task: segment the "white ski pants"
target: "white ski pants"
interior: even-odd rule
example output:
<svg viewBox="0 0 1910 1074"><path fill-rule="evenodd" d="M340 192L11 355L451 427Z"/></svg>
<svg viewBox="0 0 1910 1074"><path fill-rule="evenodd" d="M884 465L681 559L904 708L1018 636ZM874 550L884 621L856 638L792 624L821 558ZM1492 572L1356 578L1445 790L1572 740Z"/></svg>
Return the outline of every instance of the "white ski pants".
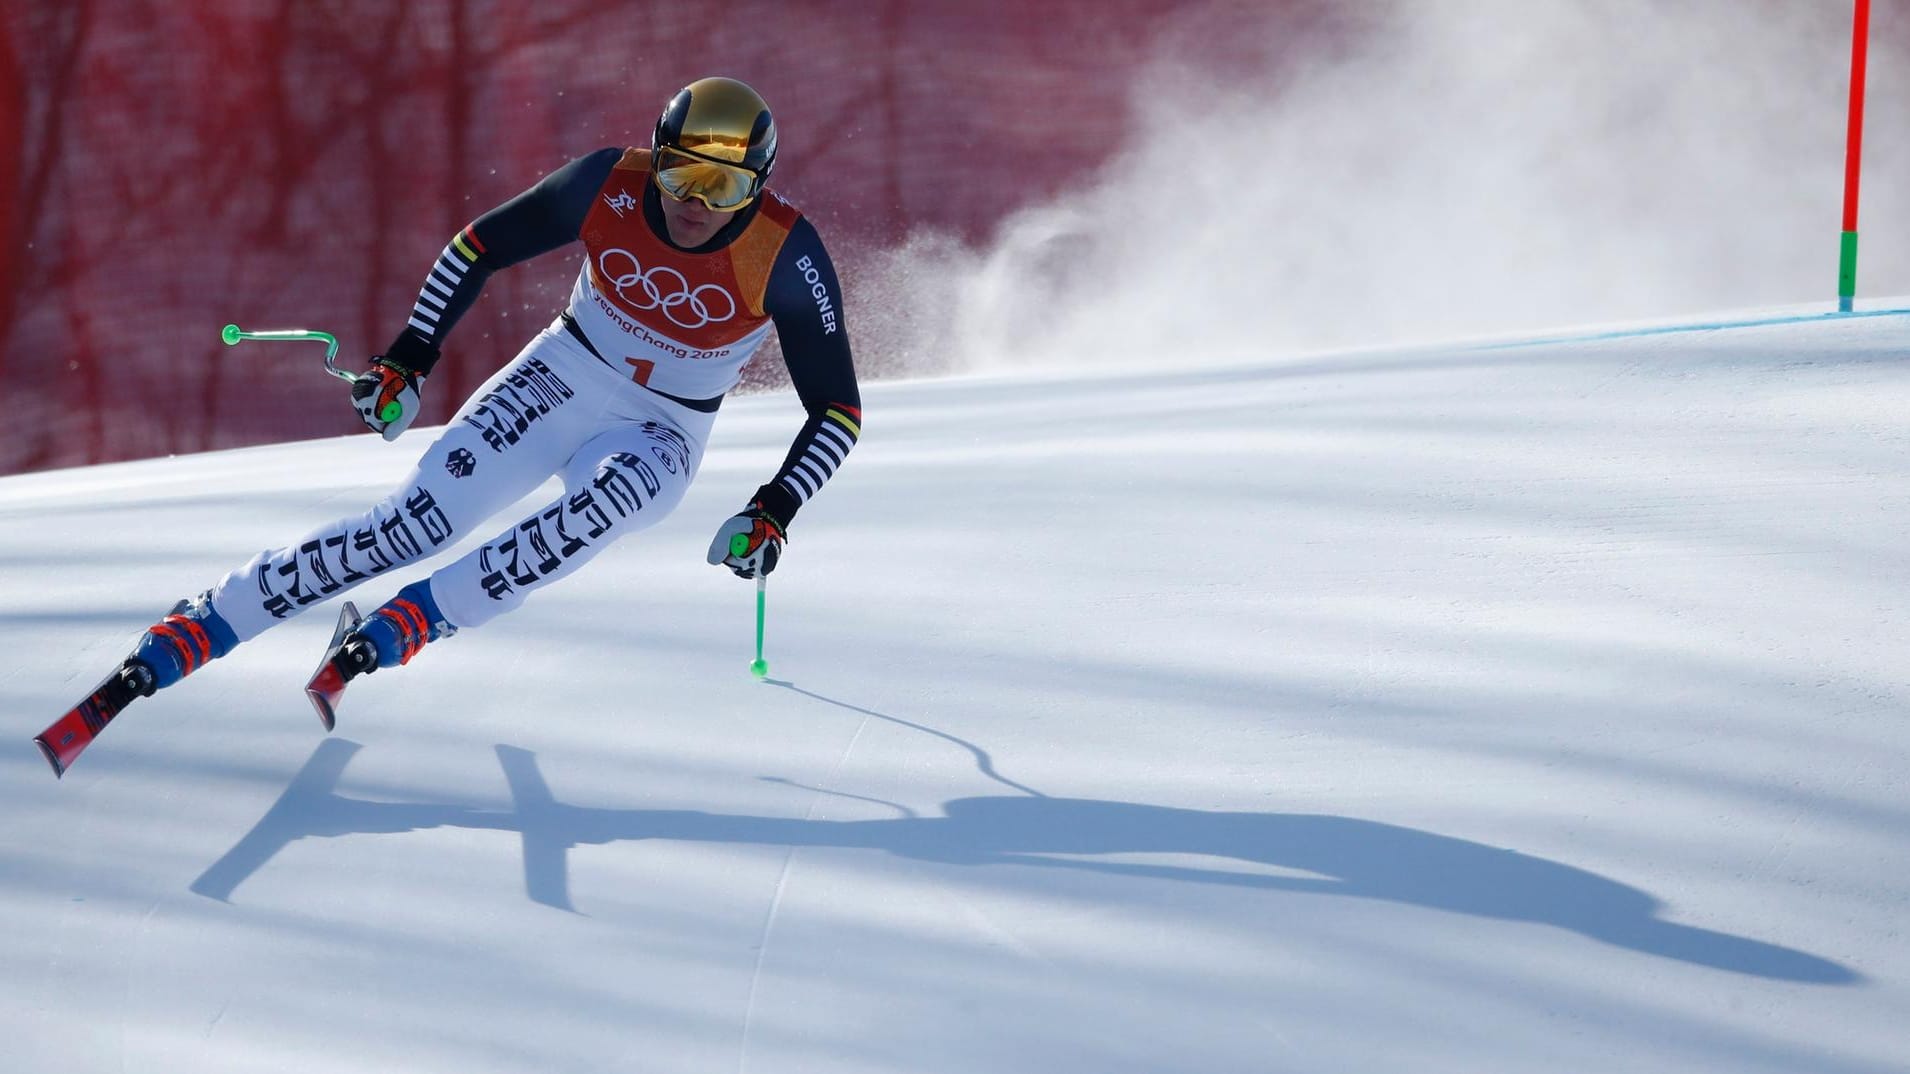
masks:
<svg viewBox="0 0 1910 1074"><path fill-rule="evenodd" d="M379 575L445 551L554 474L563 477L563 493L430 576L431 592L445 618L455 627L475 627L520 605L529 594L572 573L618 538L656 524L679 504L699 466L714 414L700 413L657 395L620 376L553 324L471 396L394 492L364 513L320 527L293 544L264 552L223 578L212 591L212 604L243 643L275 625Z"/></svg>

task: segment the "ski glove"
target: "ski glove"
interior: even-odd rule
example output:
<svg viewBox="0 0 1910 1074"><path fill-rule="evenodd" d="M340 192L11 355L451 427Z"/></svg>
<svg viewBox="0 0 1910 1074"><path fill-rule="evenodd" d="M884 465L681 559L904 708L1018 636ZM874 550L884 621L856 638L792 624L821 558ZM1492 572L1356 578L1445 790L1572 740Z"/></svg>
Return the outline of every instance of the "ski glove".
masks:
<svg viewBox="0 0 1910 1074"><path fill-rule="evenodd" d="M359 415L368 428L380 433L386 441L394 440L407 429L417 415L421 404L420 391L425 377L379 355L373 358L371 370L357 376L351 385L351 395Z"/></svg>
<svg viewBox="0 0 1910 1074"><path fill-rule="evenodd" d="M754 504L725 521L719 529L709 548L707 559L708 563L726 565L739 577L750 579L771 573L777 564L784 541L783 527L763 509L759 502Z"/></svg>

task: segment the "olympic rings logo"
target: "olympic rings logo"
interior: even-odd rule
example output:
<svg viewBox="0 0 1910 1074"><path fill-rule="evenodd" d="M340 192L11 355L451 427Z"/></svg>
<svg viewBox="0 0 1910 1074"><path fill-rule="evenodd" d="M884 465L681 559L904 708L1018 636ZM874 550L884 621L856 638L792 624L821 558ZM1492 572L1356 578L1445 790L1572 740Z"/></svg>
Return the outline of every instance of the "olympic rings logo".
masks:
<svg viewBox="0 0 1910 1074"><path fill-rule="evenodd" d="M660 309L671 322L684 329L694 329L731 319L737 312L736 300L718 284L704 284L693 289L683 274L667 266L660 266L646 271L633 253L620 248L610 248L599 257L599 270L623 300L638 310ZM618 274L610 271L609 262L613 255L619 255L629 262L630 271ZM714 305L720 298L720 307Z"/></svg>

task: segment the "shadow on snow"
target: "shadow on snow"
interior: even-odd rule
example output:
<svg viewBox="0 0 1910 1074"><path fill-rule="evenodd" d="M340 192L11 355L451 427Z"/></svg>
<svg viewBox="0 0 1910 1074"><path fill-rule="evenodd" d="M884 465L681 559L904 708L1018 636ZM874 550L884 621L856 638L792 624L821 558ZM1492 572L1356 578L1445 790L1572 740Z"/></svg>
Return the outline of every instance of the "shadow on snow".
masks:
<svg viewBox="0 0 1910 1074"><path fill-rule="evenodd" d="M1801 951L1660 919L1657 900L1638 889L1572 866L1421 830L1347 817L1301 814L1213 812L1121 802L1022 795L962 798L945 803L943 816L844 821L717 814L697 811L593 808L563 804L552 795L531 752L504 745L494 747L514 800L512 810L368 801L342 796L334 789L360 744L337 738L324 741L254 828L189 886L193 892L222 902L285 847L301 839L405 832L446 827L515 832L522 837L525 891L539 903L570 912L567 853L572 846L652 839L773 846L865 849L917 860L967 866L1011 865L1086 871L1098 874L1381 900L1483 917L1555 926L1622 948L1757 977L1827 984L1853 984L1860 976L1837 963ZM1201 855L1305 872L1297 876L1059 857L1136 853Z"/></svg>

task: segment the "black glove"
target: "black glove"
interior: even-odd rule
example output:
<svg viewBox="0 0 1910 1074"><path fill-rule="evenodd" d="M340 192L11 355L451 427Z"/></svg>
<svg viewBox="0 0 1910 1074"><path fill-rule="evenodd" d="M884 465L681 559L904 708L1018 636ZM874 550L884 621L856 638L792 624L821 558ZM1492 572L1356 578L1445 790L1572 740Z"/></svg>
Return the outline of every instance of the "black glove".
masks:
<svg viewBox="0 0 1910 1074"><path fill-rule="evenodd" d="M351 396L362 421L372 430L381 433L386 442L394 440L407 429L417 415L421 404L420 393L424 377L382 356L372 358L372 369L355 377L351 387Z"/></svg>
<svg viewBox="0 0 1910 1074"><path fill-rule="evenodd" d="M708 563L726 565L740 577L752 579L772 572L777 564L785 539L782 525L767 513L759 501L726 520L719 529L709 548L707 559Z"/></svg>

